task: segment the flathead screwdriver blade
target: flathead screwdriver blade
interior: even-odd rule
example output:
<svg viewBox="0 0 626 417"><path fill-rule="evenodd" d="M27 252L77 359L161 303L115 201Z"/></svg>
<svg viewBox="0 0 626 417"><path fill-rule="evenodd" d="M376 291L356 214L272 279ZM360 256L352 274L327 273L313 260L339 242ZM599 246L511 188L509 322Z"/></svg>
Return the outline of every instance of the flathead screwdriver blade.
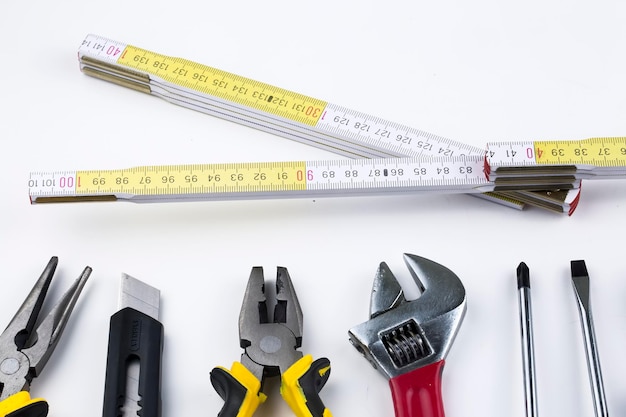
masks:
<svg viewBox="0 0 626 417"><path fill-rule="evenodd" d="M608 417L608 412L601 369L590 304L590 285L588 272L584 260L571 261L571 270L572 282L577 301L583 334L588 370L589 375L595 414L596 417Z"/></svg>

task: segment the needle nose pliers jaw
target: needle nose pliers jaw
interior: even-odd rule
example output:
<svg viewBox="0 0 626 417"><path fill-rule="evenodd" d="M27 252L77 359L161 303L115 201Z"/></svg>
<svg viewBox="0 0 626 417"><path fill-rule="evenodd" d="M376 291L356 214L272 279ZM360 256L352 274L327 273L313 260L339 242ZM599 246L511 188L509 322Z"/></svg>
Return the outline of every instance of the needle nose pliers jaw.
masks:
<svg viewBox="0 0 626 417"><path fill-rule="evenodd" d="M262 267L253 267L245 293L239 319L240 346L244 349L240 362L235 362L230 370L222 367L215 367L211 373L211 381L218 394L226 401L218 416L223 417L250 417L267 397L263 390L265 378L281 376L281 395L298 417L332 417L330 411L326 409L320 398L319 393L327 381L330 373L330 361L326 358L321 358L314 361L311 355L304 355L298 349L302 346L303 323L303 314L293 284L286 268L278 267L277 271L275 304L273 318L269 316L263 271Z"/></svg>
<svg viewBox="0 0 626 417"><path fill-rule="evenodd" d="M0 417L45 417L48 413L48 403L42 398L31 398L29 393L31 381L40 374L57 345L76 302L91 272L91 267L86 267L80 276L71 286L56 305L36 328L36 322L58 263L58 257L52 257L27 297L5 330L0 336Z"/></svg>

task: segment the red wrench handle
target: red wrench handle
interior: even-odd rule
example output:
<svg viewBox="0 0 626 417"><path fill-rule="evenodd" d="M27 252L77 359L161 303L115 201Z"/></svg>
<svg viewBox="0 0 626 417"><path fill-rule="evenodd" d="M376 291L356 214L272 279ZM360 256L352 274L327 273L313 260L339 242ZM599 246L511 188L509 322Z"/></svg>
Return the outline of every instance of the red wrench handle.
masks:
<svg viewBox="0 0 626 417"><path fill-rule="evenodd" d="M396 417L444 417L444 411L441 390L441 376L445 361L442 360L437 362L393 378L389 382L393 398L395 414Z"/></svg>

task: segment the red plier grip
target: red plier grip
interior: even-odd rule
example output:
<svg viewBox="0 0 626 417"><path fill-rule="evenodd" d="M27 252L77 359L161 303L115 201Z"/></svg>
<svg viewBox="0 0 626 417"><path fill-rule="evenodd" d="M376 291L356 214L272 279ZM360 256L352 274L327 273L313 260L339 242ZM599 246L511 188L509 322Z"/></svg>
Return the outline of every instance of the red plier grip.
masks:
<svg viewBox="0 0 626 417"><path fill-rule="evenodd" d="M445 361L444 359L434 363L403 374L395 377L389 380L389 384L391 389L395 413L396 417L445 417L441 389L441 376Z"/></svg>

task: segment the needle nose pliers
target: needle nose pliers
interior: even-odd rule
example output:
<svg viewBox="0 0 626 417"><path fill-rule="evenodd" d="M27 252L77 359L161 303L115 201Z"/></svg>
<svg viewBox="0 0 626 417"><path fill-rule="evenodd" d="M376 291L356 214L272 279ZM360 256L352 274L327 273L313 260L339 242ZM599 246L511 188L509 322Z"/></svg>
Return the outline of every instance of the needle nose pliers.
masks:
<svg viewBox="0 0 626 417"><path fill-rule="evenodd" d="M333 417L321 401L319 393L329 378L330 370L330 361L326 358L320 358L314 361L311 355L305 355L296 349L302 346L303 317L300 305L290 277L286 268L278 267L277 272L274 314L273 319L269 318L263 271L262 267L253 267L245 293L239 319L240 346L245 350L241 357L241 362L234 362L230 370L223 367L217 367L212 370L210 377L212 384L225 403L218 416L223 417L250 417L267 397L263 390L264 380L269 377L281 376L280 393L297 417Z"/></svg>
<svg viewBox="0 0 626 417"><path fill-rule="evenodd" d="M0 417L45 417L48 413L48 404L43 398L30 398L29 390L31 381L40 374L57 345L80 293L91 272L91 267L86 267L80 276L70 287L58 303L37 327L35 326L58 262L58 257L52 257L27 297L5 330L0 336Z"/></svg>

